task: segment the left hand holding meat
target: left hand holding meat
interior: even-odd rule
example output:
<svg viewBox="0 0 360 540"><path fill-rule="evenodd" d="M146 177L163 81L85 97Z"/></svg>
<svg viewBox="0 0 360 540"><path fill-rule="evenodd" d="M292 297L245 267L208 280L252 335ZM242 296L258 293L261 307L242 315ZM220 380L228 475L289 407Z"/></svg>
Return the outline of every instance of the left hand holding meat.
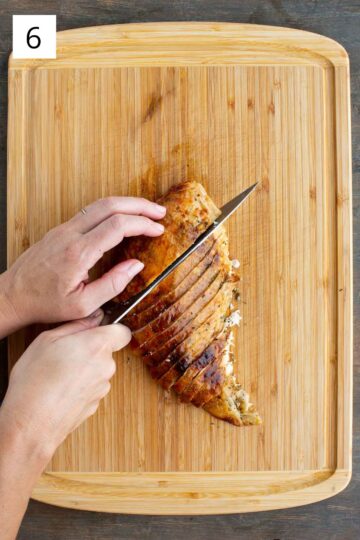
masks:
<svg viewBox="0 0 360 540"><path fill-rule="evenodd" d="M81 211L70 220L51 230L37 243L24 252L10 269L0 276L0 337L8 334L23 326L38 322L59 322L88 316L104 303L120 293L134 276L144 267L136 258L121 262L100 278L89 283L89 271L102 256L106 252L118 244L126 237L138 235L153 237L161 235L164 229L162 225L153 221L163 218L166 212L165 208L145 199L128 197L110 197L95 202Z"/></svg>

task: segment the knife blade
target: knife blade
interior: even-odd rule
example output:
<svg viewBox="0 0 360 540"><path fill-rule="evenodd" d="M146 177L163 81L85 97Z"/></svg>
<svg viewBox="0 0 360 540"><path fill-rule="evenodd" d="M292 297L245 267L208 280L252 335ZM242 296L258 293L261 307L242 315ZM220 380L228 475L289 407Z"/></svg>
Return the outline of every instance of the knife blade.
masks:
<svg viewBox="0 0 360 540"><path fill-rule="evenodd" d="M185 260L220 226L224 223L246 199L255 188L257 183L251 186L235 197L220 208L221 212L218 217L196 240L191 246L174 261L156 278L144 289L130 298L129 300L119 303L111 301L103 306L104 313L104 317L101 325L111 324L115 324L119 322L157 286L174 270Z"/></svg>

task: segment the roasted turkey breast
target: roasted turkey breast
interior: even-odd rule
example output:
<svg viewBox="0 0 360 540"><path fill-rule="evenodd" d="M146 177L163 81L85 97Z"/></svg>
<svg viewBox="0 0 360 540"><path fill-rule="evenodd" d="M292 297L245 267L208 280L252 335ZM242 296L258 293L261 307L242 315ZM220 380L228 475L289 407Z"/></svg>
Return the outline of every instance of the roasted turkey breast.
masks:
<svg viewBox="0 0 360 540"><path fill-rule="evenodd" d="M148 366L151 375L165 390L173 389L180 397L181 401L203 408L214 416L240 426L260 423L260 417L233 373L232 326L235 319L233 314L238 277L229 258L228 241L225 229L221 227L173 272L127 316L124 322L133 332L133 346ZM193 243L196 239L216 218L221 213L200 183L188 181L173 187L159 202L168 208L163 222L166 232L160 237L150 239L143 237L127 239L122 248L121 258L139 258L145 265L144 269L114 301L124 301L144 288Z"/></svg>

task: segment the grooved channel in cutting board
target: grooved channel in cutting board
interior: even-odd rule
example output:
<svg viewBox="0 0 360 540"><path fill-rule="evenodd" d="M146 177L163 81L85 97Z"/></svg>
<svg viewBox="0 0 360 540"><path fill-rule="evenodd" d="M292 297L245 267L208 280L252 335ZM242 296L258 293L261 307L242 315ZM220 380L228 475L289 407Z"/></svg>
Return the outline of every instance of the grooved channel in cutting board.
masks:
<svg viewBox="0 0 360 540"><path fill-rule="evenodd" d="M203 411L179 403L171 394L167 395L150 378L142 364L127 351L118 354L118 368L110 392L97 413L66 440L49 465L48 471L197 471L308 470L336 468L336 309L336 253L334 112L330 101L333 84L333 71L319 66L245 66L140 68L142 67L16 71L12 83L26 87L23 103L13 106L14 121L26 114L22 163L11 167L22 167L22 190L14 195L14 206L9 208L9 220L18 219L8 259L14 260L29 242L37 241L51 227L72 216L80 208L96 198L112 194L156 197L184 178L200 179L219 206L257 180L260 188L228 223L231 255L241 260L241 310L243 319L235 339L235 370L264 418L262 427L240 429L216 420ZM21 336L13 344L13 360L21 347Z"/></svg>

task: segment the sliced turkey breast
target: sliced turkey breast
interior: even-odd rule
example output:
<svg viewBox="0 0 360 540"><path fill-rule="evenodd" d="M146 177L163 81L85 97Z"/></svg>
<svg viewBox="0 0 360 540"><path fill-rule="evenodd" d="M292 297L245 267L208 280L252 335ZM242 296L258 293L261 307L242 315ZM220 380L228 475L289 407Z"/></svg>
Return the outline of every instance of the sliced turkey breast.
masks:
<svg viewBox="0 0 360 540"><path fill-rule="evenodd" d="M126 317L125 322L133 332L133 346L148 366L152 377L165 389L171 389L177 393L182 401L201 407L214 416L238 426L260 423L260 418L255 408L250 402L247 394L236 380L233 371L233 339L231 325L237 277L229 257L228 242L225 230L222 226L172 273ZM140 291L150 283L197 239L221 213L199 182L187 181L173 187L158 202L167 208L166 216L162 221L166 229L162 237L150 238L141 237L126 239L121 258L138 258L146 264L143 270L115 301L124 301Z"/></svg>

